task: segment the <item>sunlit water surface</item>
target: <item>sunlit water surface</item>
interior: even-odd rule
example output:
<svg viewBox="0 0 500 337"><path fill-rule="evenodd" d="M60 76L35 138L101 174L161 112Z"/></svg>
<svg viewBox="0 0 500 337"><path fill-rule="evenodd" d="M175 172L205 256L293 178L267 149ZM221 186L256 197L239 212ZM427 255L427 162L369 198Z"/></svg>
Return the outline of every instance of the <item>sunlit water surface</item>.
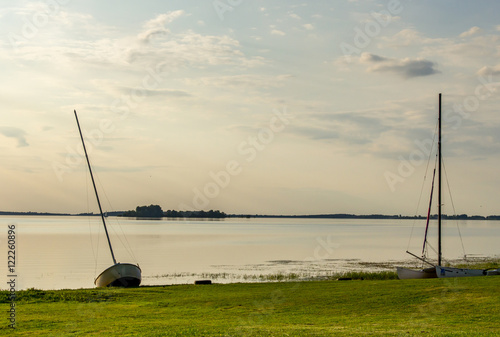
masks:
<svg viewBox="0 0 500 337"><path fill-rule="evenodd" d="M119 262L139 263L143 273L142 285L164 285L194 282L199 279L210 279L217 283L240 282L255 282L272 280L274 276L294 274L303 279L326 276L349 270L369 270L392 269L395 264L407 262L412 259L405 250L420 254L425 221L396 219L380 220L348 219L263 219L185 220L179 219L143 220L109 217L107 221L115 256ZM102 225L99 217L55 216L1 216L0 221L0 243L4 252L0 259L7 282L7 233L9 224L16 226L16 263L17 289L36 288L40 289L85 288L94 287L93 281L100 272L111 265L112 261ZM500 221L446 221L443 228L444 238L443 243L444 257L451 259L463 257L462 240L467 254L477 254L494 257L500 255ZM429 232L429 241L435 241L435 222ZM1 288L8 289L5 281Z"/></svg>

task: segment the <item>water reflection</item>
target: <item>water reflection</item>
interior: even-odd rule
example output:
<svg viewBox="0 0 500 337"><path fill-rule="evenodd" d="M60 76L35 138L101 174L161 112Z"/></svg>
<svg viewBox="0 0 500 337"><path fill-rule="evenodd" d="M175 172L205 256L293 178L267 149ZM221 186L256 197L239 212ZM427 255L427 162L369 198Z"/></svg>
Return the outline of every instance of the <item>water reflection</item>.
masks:
<svg viewBox="0 0 500 337"><path fill-rule="evenodd" d="M293 273L303 278L328 275L348 269L392 269L392 265L386 262L408 260L409 256L405 252L408 248L416 252L420 249L424 223L418 223L412 230L414 220L307 219L230 219L215 221L166 219L153 221L108 217L108 223L117 261L139 263L143 272L143 285L190 283L199 278L211 278L218 282L252 282L272 280L276 275ZM93 287L93 279L112 262L98 217L34 217L0 217L1 227L6 229L8 223L16 223L18 231L17 265L18 269L18 289L32 288L49 289ZM500 254L497 243L500 232L500 221L464 221L461 225L461 232L467 252L493 256ZM455 223L444 222L444 256L450 259L462 256L462 250ZM0 236L4 248L7 229ZM7 266L5 253L1 264Z"/></svg>

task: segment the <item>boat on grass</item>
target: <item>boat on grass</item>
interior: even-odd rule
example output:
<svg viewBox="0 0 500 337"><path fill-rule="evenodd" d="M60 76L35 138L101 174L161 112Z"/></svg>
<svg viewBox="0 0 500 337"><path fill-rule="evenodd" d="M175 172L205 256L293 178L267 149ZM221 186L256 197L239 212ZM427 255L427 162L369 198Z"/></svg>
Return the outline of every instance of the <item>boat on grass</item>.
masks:
<svg viewBox="0 0 500 337"><path fill-rule="evenodd" d="M104 270L101 274L98 275L94 282L97 287L138 287L141 282L141 270L139 266L134 264L117 262L113 250L107 228L104 213L103 213L99 197L93 175L89 159L85 145L76 110L74 110L74 113L86 158L98 205L102 221L110 251L113 263L113 265Z"/></svg>
<svg viewBox="0 0 500 337"><path fill-rule="evenodd" d="M441 278L450 277L457 277L480 276L487 276L500 275L500 269L477 269L457 268L442 266L436 266L436 270L437 276Z"/></svg>
<svg viewBox="0 0 500 337"><path fill-rule="evenodd" d="M481 276L500 275L500 269L476 269L456 268L443 266L442 259L442 208L441 192L442 180L442 154L441 125L442 118L441 109L441 92L439 98L438 125L438 142L437 161L436 165L438 169L438 239L437 264L432 263L426 258L427 238L432 203L432 199L434 188L434 180L436 173L436 169L434 167L431 191L429 202L422 254L421 257L408 251L406 252L430 266L431 267L415 270L401 267L397 267L398 279L414 279L435 278L456 277Z"/></svg>
<svg viewBox="0 0 500 337"><path fill-rule="evenodd" d="M399 279L420 279L433 278L437 278L436 269L435 267L431 267L418 270L410 269L402 267L397 267L397 274Z"/></svg>
<svg viewBox="0 0 500 337"><path fill-rule="evenodd" d="M98 287L138 287L141 282L141 270L138 265L127 263L117 263L106 269L96 278L94 283Z"/></svg>

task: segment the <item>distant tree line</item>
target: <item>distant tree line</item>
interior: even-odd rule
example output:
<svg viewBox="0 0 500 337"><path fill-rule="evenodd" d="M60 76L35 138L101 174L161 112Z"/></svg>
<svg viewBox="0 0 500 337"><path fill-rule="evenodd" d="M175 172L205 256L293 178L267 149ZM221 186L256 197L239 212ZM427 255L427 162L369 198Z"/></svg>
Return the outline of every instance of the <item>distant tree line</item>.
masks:
<svg viewBox="0 0 500 337"><path fill-rule="evenodd" d="M226 213L222 212L218 210L203 211L183 211L167 210L165 213L165 217L182 218L223 218L227 217Z"/></svg>
<svg viewBox="0 0 500 337"><path fill-rule="evenodd" d="M160 218L164 216L162 208L158 205L152 205L152 204L148 206L137 206L135 211L133 210L127 211L122 214L123 217L139 217L156 218Z"/></svg>
<svg viewBox="0 0 500 337"><path fill-rule="evenodd" d="M342 219L425 219L426 217L419 215L414 216L374 214L366 215L344 214L327 214L305 215L271 215L249 214L227 214L218 210L202 211L180 211L170 210L163 212L162 208L158 205L150 205L148 206L137 206L135 210L106 212L106 215L113 216L159 218L165 217L174 218L224 218L228 217L239 218L319 218ZM100 213L82 213L78 214L60 213L36 212L22 212L0 211L0 216L15 215L30 216L28 215L39 216L66 216L70 215L83 216L96 216ZM454 220L500 220L500 215L492 215L486 216L461 214L459 215L449 215L443 214L441 219ZM437 215L433 214L430 219L437 219Z"/></svg>
<svg viewBox="0 0 500 337"><path fill-rule="evenodd" d="M368 214L370 215L341 214L324 214L302 215L280 215L238 214L232 214L227 217L246 218L315 218L322 219L320 218L331 219L426 219L426 217L421 215L412 216L398 215ZM452 215L442 214L442 219L449 220L500 220L500 215L494 215L486 216L461 214L459 215ZM439 218L436 213L429 218L435 219Z"/></svg>
<svg viewBox="0 0 500 337"><path fill-rule="evenodd" d="M148 206L137 206L136 210L132 210L124 212L121 216L126 217L133 217L156 218L168 217L175 218L225 218L227 214L218 210L203 211L181 211L169 210L165 212L162 209L159 205L150 205Z"/></svg>
<svg viewBox="0 0 500 337"><path fill-rule="evenodd" d="M26 212L3 211L0 211L0 215L13 215L32 216L67 216L72 214L66 213L60 213L40 212L34 212L30 211Z"/></svg>

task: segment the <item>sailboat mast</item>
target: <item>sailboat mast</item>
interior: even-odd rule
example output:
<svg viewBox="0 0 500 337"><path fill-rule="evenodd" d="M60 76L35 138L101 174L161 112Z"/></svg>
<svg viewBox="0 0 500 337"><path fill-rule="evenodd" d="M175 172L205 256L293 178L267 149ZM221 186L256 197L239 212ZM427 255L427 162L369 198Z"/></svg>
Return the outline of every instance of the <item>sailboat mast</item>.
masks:
<svg viewBox="0 0 500 337"><path fill-rule="evenodd" d="M105 220L97 190L92 171L91 167L84 140L82 133L77 115L76 110L74 110L74 112L77 124L82 142L90 174L97 201L99 208L102 221L104 226L105 232L109 246L111 254L114 264L116 264L116 260L114 254L111 244Z"/></svg>
<svg viewBox="0 0 500 337"><path fill-rule="evenodd" d="M441 242L442 234L442 201L441 197L442 175L442 150L441 127L442 122L441 109L441 93L439 93L439 106L438 129L438 164L439 162L438 171L438 265L441 265L442 253L442 246Z"/></svg>

